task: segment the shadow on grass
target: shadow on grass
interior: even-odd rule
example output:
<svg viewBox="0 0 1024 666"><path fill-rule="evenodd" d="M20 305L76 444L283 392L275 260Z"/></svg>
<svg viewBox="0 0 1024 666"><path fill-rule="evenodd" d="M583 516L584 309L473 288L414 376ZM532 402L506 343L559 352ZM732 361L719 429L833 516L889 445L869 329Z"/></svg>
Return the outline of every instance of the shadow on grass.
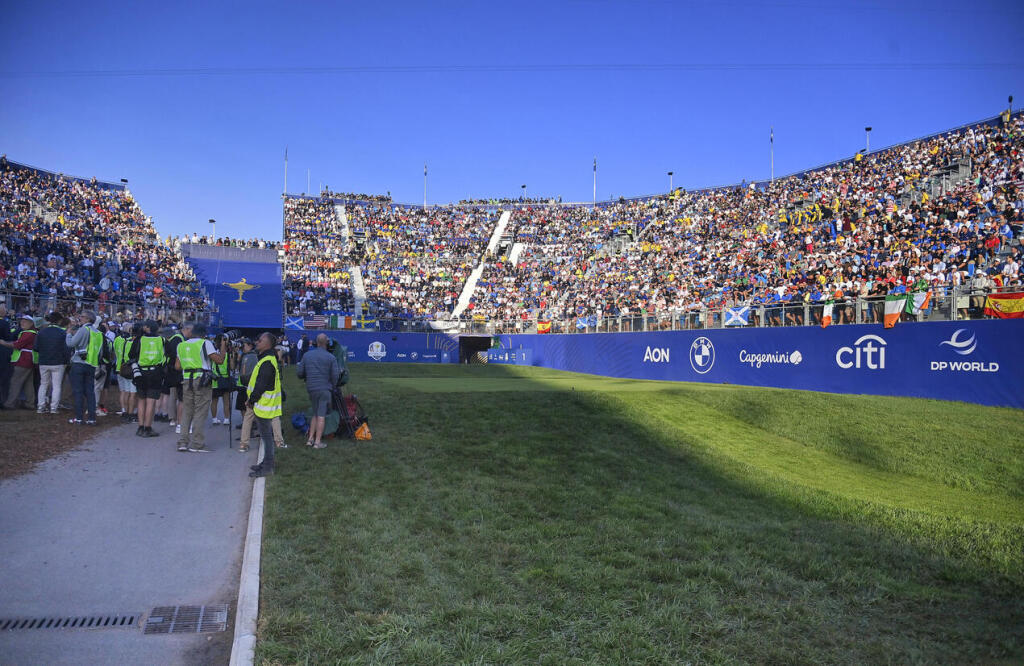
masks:
<svg viewBox="0 0 1024 666"><path fill-rule="evenodd" d="M992 572L985 557L970 557L975 525L933 525L927 517L883 510L755 478L692 452L685 433L644 418L644 401L671 400L671 394L635 394L631 400L603 392L530 392L530 374L514 367L355 366L353 387L371 416L372 443L335 442L325 451L293 450L282 456L280 472L268 485L259 658L262 663L345 660L414 663L494 662L595 663L709 661L799 662L972 661L1021 658L1024 612L1019 605L1020 581ZM431 394L405 389L380 377L467 377L466 393ZM515 379L517 391L472 393L473 377ZM302 389L291 379L287 415L303 403ZM1004 530L1000 537L1021 544L1021 529L980 526L984 530ZM949 534L965 543L942 546Z"/></svg>

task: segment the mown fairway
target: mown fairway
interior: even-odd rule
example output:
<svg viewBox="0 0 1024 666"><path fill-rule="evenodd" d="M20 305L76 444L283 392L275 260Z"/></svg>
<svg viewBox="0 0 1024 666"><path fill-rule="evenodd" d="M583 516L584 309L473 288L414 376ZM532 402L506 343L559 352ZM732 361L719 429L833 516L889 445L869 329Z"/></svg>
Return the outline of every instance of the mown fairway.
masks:
<svg viewBox="0 0 1024 666"><path fill-rule="evenodd" d="M709 662L801 663L1020 662L1024 655L1024 412L934 401L847 396L739 387L614 380L528 368L368 364L353 366L352 389L370 414L373 442L333 441L323 452L305 448L302 436L285 424L292 448L279 454L279 474L268 481L257 660L261 663L506 663L589 664ZM286 417L308 405L304 389L288 370Z"/></svg>

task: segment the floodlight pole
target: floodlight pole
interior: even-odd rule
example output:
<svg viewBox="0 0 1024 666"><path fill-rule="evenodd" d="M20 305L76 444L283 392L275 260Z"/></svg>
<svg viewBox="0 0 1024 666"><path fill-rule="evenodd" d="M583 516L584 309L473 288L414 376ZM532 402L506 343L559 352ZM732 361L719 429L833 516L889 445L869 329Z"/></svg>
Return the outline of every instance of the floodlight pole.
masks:
<svg viewBox="0 0 1024 666"><path fill-rule="evenodd" d="M673 189L673 178L674 172L672 171L668 171L667 174L669 176L670 182L669 193L672 193Z"/></svg>
<svg viewBox="0 0 1024 666"><path fill-rule="evenodd" d="M596 210L596 185L597 163L596 157L595 155L593 166L593 206Z"/></svg>
<svg viewBox="0 0 1024 666"><path fill-rule="evenodd" d="M865 127L866 137L866 142L865 157L870 151L870 133L872 130L872 126Z"/></svg>
<svg viewBox="0 0 1024 666"><path fill-rule="evenodd" d="M213 243L210 244L212 244L216 242L216 223L215 219L209 219L208 221L212 226L212 233Z"/></svg>
<svg viewBox="0 0 1024 666"><path fill-rule="evenodd" d="M425 162L424 167L424 190L423 205L423 209L426 210L427 206L427 176L428 172L427 168L427 164Z"/></svg>

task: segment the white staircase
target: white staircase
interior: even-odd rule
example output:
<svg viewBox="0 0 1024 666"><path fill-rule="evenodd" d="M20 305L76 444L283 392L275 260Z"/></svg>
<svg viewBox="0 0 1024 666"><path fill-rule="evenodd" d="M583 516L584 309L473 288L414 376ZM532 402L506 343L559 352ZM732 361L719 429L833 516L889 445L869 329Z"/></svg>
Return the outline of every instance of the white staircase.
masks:
<svg viewBox="0 0 1024 666"><path fill-rule="evenodd" d="M363 317L363 305L366 299L366 293L364 284L361 273L361 267L357 264L350 265L349 272L351 277L354 305L355 310L354 314L357 319Z"/></svg>
<svg viewBox="0 0 1024 666"><path fill-rule="evenodd" d="M452 313L452 318L458 318L467 308L475 290L475 287L481 276L486 265L482 262L472 270L460 295L456 305Z"/></svg>
<svg viewBox="0 0 1024 666"><path fill-rule="evenodd" d="M343 243L343 246L347 246L349 238L350 232L345 206L341 204L336 204L335 209L336 217L338 221L338 229L341 235Z"/></svg>
<svg viewBox="0 0 1024 666"><path fill-rule="evenodd" d="M511 211L504 211L501 215L488 244L487 249L487 254L492 254L497 247L499 242L507 227L511 216Z"/></svg>
<svg viewBox="0 0 1024 666"><path fill-rule="evenodd" d="M519 242L513 244L512 248L509 254L508 261L512 264L516 264L519 258L522 253L526 248L526 244Z"/></svg>

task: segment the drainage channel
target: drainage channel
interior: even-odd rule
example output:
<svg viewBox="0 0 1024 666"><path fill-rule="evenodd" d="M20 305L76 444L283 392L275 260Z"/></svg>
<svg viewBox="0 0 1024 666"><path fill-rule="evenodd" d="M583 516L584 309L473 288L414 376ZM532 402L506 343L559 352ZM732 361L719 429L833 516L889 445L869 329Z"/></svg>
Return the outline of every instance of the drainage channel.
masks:
<svg viewBox="0 0 1024 666"><path fill-rule="evenodd" d="M227 629L229 610L229 604L212 604L214 605L168 606L157 607L144 616L146 622L142 622L143 613L123 614L105 614L78 616L57 616L10 618L0 618L0 631L90 629L134 629L141 626L144 634L177 634L222 632Z"/></svg>

